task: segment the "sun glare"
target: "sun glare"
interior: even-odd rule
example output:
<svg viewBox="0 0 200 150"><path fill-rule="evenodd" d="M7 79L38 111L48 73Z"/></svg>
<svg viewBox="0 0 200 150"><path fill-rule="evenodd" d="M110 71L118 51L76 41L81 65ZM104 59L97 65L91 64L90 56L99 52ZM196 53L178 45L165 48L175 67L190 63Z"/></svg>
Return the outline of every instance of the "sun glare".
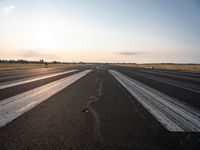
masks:
<svg viewBox="0 0 200 150"><path fill-rule="evenodd" d="M63 35L61 33L62 29L62 22L55 18L56 17L50 17L44 16L42 17L41 17L34 19L30 22L28 26L28 30L27 32L29 33L28 38L32 46L32 48L50 48L55 47L58 43L57 44L58 39Z"/></svg>

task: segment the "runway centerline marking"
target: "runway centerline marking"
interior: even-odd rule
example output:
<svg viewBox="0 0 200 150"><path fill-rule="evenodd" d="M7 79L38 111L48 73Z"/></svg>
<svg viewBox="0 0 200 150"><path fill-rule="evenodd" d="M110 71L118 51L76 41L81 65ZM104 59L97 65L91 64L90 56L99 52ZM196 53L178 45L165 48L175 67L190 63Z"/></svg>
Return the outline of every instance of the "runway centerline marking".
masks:
<svg viewBox="0 0 200 150"><path fill-rule="evenodd" d="M170 131L175 132L200 132L200 111L193 107L188 105L187 104L180 101L156 90L141 83L121 73L114 70L109 70L109 71L126 89L147 109L163 126Z"/></svg>
<svg viewBox="0 0 200 150"><path fill-rule="evenodd" d="M68 70L68 71L57 73L55 73L53 74L40 77L37 77L29 79L20 80L7 83L2 83L4 84L0 85L0 89L3 89L19 85L32 82L40 80L45 79L52 77L58 76L61 75L66 74L77 71L78 70Z"/></svg>
<svg viewBox="0 0 200 150"><path fill-rule="evenodd" d="M33 89L28 91L9 98L0 101L0 127L2 127L4 126L15 119L31 109L42 102L54 95L60 91L73 83L89 73L90 72L93 70L86 70L81 72L80 72L64 78L57 80L39 87Z"/></svg>

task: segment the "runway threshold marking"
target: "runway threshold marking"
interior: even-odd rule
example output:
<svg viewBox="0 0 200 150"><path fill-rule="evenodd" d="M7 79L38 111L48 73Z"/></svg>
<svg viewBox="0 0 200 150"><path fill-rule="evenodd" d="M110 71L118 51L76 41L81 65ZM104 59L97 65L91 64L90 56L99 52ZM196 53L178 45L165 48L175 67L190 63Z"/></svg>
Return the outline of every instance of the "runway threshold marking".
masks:
<svg viewBox="0 0 200 150"><path fill-rule="evenodd" d="M55 73L53 74L40 77L38 77L30 79L21 80L15 81L8 83L3 83L3 85L0 85L0 89L3 89L19 85L32 82L40 80L45 79L52 77L54 77L60 75L66 74L77 71L78 70L70 70L62 72L59 73Z"/></svg>
<svg viewBox="0 0 200 150"><path fill-rule="evenodd" d="M170 131L175 132L200 132L200 111L193 107L188 105L187 104L180 101L156 90L141 83L117 71L113 70L108 70L136 99L154 116L164 127Z"/></svg>
<svg viewBox="0 0 200 150"><path fill-rule="evenodd" d="M39 87L28 91L9 98L0 101L0 127L2 127L12 121L26 112L30 110L40 103L54 95L60 91L73 83L89 73L90 72L93 70L86 70L75 74L58 80Z"/></svg>

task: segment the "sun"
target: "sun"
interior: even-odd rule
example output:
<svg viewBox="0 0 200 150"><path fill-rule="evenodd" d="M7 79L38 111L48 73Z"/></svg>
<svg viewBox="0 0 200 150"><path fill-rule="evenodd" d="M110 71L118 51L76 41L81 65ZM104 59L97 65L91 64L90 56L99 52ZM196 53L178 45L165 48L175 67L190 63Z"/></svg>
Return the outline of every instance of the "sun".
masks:
<svg viewBox="0 0 200 150"><path fill-rule="evenodd" d="M62 35L63 23L58 19L52 16L40 16L36 18L35 18L29 23L28 28L28 36L30 43L31 47L33 48L46 49L50 48L55 47L58 45L58 40Z"/></svg>

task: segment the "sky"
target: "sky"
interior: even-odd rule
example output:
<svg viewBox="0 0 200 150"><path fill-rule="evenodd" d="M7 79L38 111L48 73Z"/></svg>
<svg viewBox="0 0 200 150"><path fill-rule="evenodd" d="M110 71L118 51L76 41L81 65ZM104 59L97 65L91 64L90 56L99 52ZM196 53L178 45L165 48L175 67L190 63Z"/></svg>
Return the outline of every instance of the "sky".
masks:
<svg viewBox="0 0 200 150"><path fill-rule="evenodd" d="M0 59L15 59L38 60L43 59L46 61L68 61L102 62L151 63L200 63L200 0L109 0L0 0Z"/></svg>

